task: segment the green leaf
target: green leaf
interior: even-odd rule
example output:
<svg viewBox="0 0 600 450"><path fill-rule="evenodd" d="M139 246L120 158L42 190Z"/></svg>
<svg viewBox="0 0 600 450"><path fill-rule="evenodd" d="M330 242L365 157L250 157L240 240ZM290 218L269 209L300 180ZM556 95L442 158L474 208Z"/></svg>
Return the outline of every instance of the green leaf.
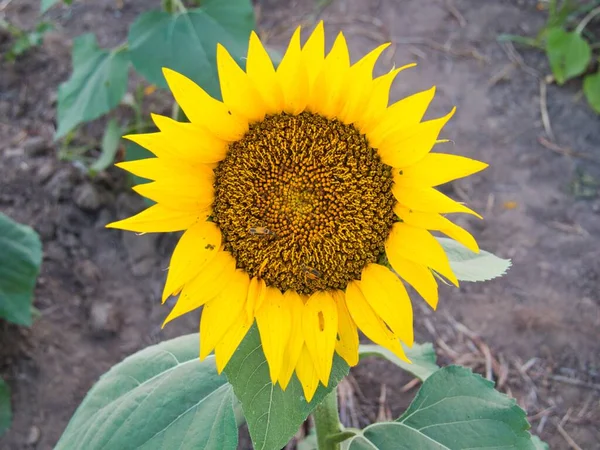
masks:
<svg viewBox="0 0 600 450"><path fill-rule="evenodd" d="M535 450L525 413L514 400L495 390L492 383L464 367L450 366L441 369L430 376L424 383L406 412L395 422L374 424L365 428L362 434L353 438L349 445L349 450L374 449L384 450L417 449L423 450L446 449L455 450L471 448L488 449Z"/></svg>
<svg viewBox="0 0 600 450"><path fill-rule="evenodd" d="M249 331L224 370L237 396L241 403L255 450L273 450L282 448L296 433L303 422L311 412L331 390L335 388L341 379L348 374L349 368L342 359L335 355L330 379L327 388L320 385L310 403L306 403L301 385L295 374L284 392L278 385L273 385L270 380L268 366L262 350L259 334L255 324Z"/></svg>
<svg viewBox="0 0 600 450"><path fill-rule="evenodd" d="M0 380L0 436L9 428L12 420L11 402L10 395L10 391L9 387L1 377Z"/></svg>
<svg viewBox="0 0 600 450"><path fill-rule="evenodd" d="M119 146L120 139L123 132L116 119L111 119L108 123L103 136L101 147L101 156L91 165L90 170L95 173L105 170L108 167L114 162L115 156Z"/></svg>
<svg viewBox="0 0 600 450"><path fill-rule="evenodd" d="M173 14L158 10L150 11L139 16L130 28L128 38L131 60L137 71L152 83L162 87L167 87L162 72L164 66L185 75L203 87L210 94L217 97L220 93L216 67L216 53L217 43L221 43L239 63L246 54L249 36L255 25L252 5L249 0L207 0L202 2L202 7Z"/></svg>
<svg viewBox="0 0 600 450"><path fill-rule="evenodd" d="M596 113L600 114L600 70L595 74L589 75L585 77L583 87L584 92L586 97L589 104Z"/></svg>
<svg viewBox="0 0 600 450"><path fill-rule="evenodd" d="M533 435L532 437L532 441L534 445L535 450L549 450L549 445L545 442L541 440L538 436Z"/></svg>
<svg viewBox="0 0 600 450"><path fill-rule="evenodd" d="M451 268L459 280L473 282L490 280L504 275L511 266L512 262L508 259L502 259L489 252L481 249L479 253L475 253L461 244L451 239L438 237L437 239L444 249L449 259Z"/></svg>
<svg viewBox="0 0 600 450"><path fill-rule="evenodd" d="M192 334L161 343L147 348L126 359L101 377L76 411L55 450L78 449L94 450L131 449L156 450L165 449L194 450L198 449L225 450L237 448L238 434L232 403L233 392L225 377L217 375L213 355L201 362L198 357L199 348L199 334Z"/></svg>
<svg viewBox="0 0 600 450"><path fill-rule="evenodd" d="M61 0L41 0L40 7L40 14L43 14L53 6Z"/></svg>
<svg viewBox="0 0 600 450"><path fill-rule="evenodd" d="M125 94L127 87L129 56L128 52L122 47L111 51L98 48L94 34L85 34L75 39L73 46L73 72L69 80L60 85L58 91L58 129L56 133L56 138L62 137L79 124L96 119L117 106Z"/></svg>
<svg viewBox="0 0 600 450"><path fill-rule="evenodd" d="M559 27L555 27L548 30L546 37L546 51L553 74L558 83L562 84L568 80L581 74L586 70L591 58L591 50L588 43L577 33L573 32L568 32Z"/></svg>
<svg viewBox="0 0 600 450"><path fill-rule="evenodd" d="M440 368L436 363L436 355L432 343L419 344L415 343L411 348L404 346L405 353L412 362L412 364L407 363L399 358L390 351L378 345L370 344L364 344L359 346L359 356L361 360L364 358L371 356L381 357L386 359L423 381Z"/></svg>
<svg viewBox="0 0 600 450"><path fill-rule="evenodd" d="M0 212L0 317L17 324L29 326L32 322L31 314L33 293L42 260L42 247L38 234L28 226L17 223L4 214Z"/></svg>

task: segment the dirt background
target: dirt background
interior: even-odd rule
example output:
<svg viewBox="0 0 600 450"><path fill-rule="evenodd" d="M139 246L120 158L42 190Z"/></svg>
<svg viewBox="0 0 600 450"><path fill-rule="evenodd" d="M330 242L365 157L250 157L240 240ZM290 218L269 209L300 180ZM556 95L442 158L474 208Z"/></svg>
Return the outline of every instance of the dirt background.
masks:
<svg viewBox="0 0 600 450"><path fill-rule="evenodd" d="M403 72L393 88L393 99L437 84L439 90L430 115L439 116L457 104L459 112L446 128L445 135L457 143L441 150L472 156L491 164L484 173L448 187L448 192L483 213L485 221L461 219L485 248L514 261L507 277L483 284L464 283L459 290L442 286L440 306L434 315L415 297L417 334L421 341L433 341L441 363L460 362L495 380L503 391L515 396L527 412L533 428L554 449L600 449L600 119L586 106L579 81L539 90L549 69L542 53L498 43L499 33L533 34L546 20L535 1L504 0L335 0L331 2L264 0L257 3L260 32L270 46L280 51L296 26L325 18L330 43L339 29L346 33L354 59L385 40L395 43L377 71L416 60L420 67ZM127 27L137 15L158 3L145 0L91 0L53 9L47 17L57 23L57 30L47 35L42 46L13 63L0 62L0 211L35 228L43 240L44 260L34 299L41 316L30 329L19 329L0 322L0 373L13 389L14 422L10 431L0 439L1 450L52 449L78 404L98 377L126 356L150 344L196 330L199 317L189 315L161 331L159 327L169 308L160 306L159 297L175 236L129 234L102 228L107 222L134 213L144 204L129 192L125 176L114 169L90 179L77 163L58 160L62 144L54 143L56 87L69 76L71 39L84 32L96 32L101 46L114 46L125 40ZM343 421L354 426L399 415L416 390L410 378L383 361L369 360L361 364L340 387ZM38 0L0 1L1 13L14 24L30 30L37 20ZM159 92L146 98L144 111L168 112L168 95ZM95 143L101 134L102 123L86 126L80 140ZM0 35L0 51L5 52L10 44L6 35ZM542 124L542 114L547 115L552 131Z"/></svg>

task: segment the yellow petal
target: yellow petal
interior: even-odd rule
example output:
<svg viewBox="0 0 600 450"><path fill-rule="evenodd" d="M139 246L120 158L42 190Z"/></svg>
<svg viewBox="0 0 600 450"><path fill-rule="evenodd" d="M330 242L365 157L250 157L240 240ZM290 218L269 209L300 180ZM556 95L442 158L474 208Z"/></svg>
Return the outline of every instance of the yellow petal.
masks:
<svg viewBox="0 0 600 450"><path fill-rule="evenodd" d="M480 215L462 204L455 201L433 188L419 188L393 185L392 190L393 194L400 204L415 211L427 212L446 213L464 213L473 215L481 219Z"/></svg>
<svg viewBox="0 0 600 450"><path fill-rule="evenodd" d="M250 123L259 121L264 118L266 108L261 96L247 75L238 65L225 48L219 42L217 45L217 62L221 91L224 103L230 108L233 113L247 118Z"/></svg>
<svg viewBox="0 0 600 450"><path fill-rule="evenodd" d="M200 125L211 133L220 138L227 141L235 141L242 137L248 129L248 122L244 117L238 116L232 113L225 104L213 98L195 83L188 78L176 72L163 67L163 74L177 102L191 122Z"/></svg>
<svg viewBox="0 0 600 450"><path fill-rule="evenodd" d="M415 164L394 172L394 182L403 186L437 186L459 178L462 178L478 172L488 167L488 164L479 161L464 157L455 155L435 153L429 153L425 157Z"/></svg>
<svg viewBox="0 0 600 450"><path fill-rule="evenodd" d="M195 166L192 166L182 161L178 161L173 159L157 158L142 159L117 163L114 165L120 168L140 177L152 180L156 180L162 178L168 178L177 177L183 174L189 177L204 177L212 180L213 176L213 168L209 165L200 164Z"/></svg>
<svg viewBox="0 0 600 450"><path fill-rule="evenodd" d="M377 78L372 83L372 88L370 93L368 102L363 113L356 123L360 131L368 136L371 134L371 130L380 122L385 115L388 105L391 86L397 75L402 71L417 66L413 63L392 70L388 73Z"/></svg>
<svg viewBox="0 0 600 450"><path fill-rule="evenodd" d="M335 41L330 52L325 58L324 64L320 73L317 77L310 93L310 98L307 109L315 113L317 113L329 118L336 118L343 107L343 103L345 98L344 83L350 64L348 49L344 35L340 32Z"/></svg>
<svg viewBox="0 0 600 450"><path fill-rule="evenodd" d="M336 352L347 362L349 366L354 366L358 364L359 356L358 352L359 348L359 340L357 327L350 315L345 302L345 294L341 291L333 291L333 297L336 303L338 314L338 329L336 347Z"/></svg>
<svg viewBox="0 0 600 450"><path fill-rule="evenodd" d="M221 340L220 340L215 349L215 360L218 374L221 374L224 369L246 335L251 326L252 326L253 320L249 320L244 310L235 319L233 323Z"/></svg>
<svg viewBox="0 0 600 450"><path fill-rule="evenodd" d="M306 107L309 90L309 84L307 70L302 55L302 51L300 45L300 27L298 27L291 38L289 45L277 69L276 74L284 96L284 111L290 114L296 115L302 112Z"/></svg>
<svg viewBox="0 0 600 450"><path fill-rule="evenodd" d="M435 94L436 88L432 87L431 89L414 94L399 101L387 108L386 112L381 121L373 127L369 134L369 142L374 148L378 148L385 139L396 131L409 127L416 126L420 123Z"/></svg>
<svg viewBox="0 0 600 450"><path fill-rule="evenodd" d="M107 228L114 228L142 233L151 232L172 232L185 230L198 221L204 221L210 214L210 209L206 209L202 211L190 211L172 210L160 204L156 204L131 217L118 221L113 222L106 225Z"/></svg>
<svg viewBox="0 0 600 450"><path fill-rule="evenodd" d="M433 237L429 231L402 223L394 223L388 239L389 243L386 247L392 249L392 244L394 254L432 269L439 273L451 281L454 285L458 286L458 281L451 268L446 254L439 242Z"/></svg>
<svg viewBox="0 0 600 450"><path fill-rule="evenodd" d="M413 316L412 305L404 286L398 277L391 272L388 268L378 264L370 264L363 269L359 285L364 297L375 312L388 326L395 335L408 345L412 345L414 340L413 327Z"/></svg>
<svg viewBox="0 0 600 450"><path fill-rule="evenodd" d="M212 222L199 222L191 227L183 234L175 248L171 259L167 277L162 297L163 302L171 295L176 292L179 292L184 285L198 274L206 264L210 263L218 252L221 245L221 233L218 227Z"/></svg>
<svg viewBox="0 0 600 450"><path fill-rule="evenodd" d="M280 290L273 287L267 287L264 300L262 306L256 311L256 319L260 335L263 351L269 367L271 381L275 384L281 371L285 353L290 335L292 324L291 310Z"/></svg>
<svg viewBox="0 0 600 450"><path fill-rule="evenodd" d="M346 304L353 320L361 331L371 340L377 344L392 351L395 355L404 360L410 362L406 356L398 338L392 333L382 320L375 312L365 298L359 286L358 282L353 281L348 284L346 291Z"/></svg>
<svg viewBox="0 0 600 450"><path fill-rule="evenodd" d="M246 311L248 319L252 319L262 304L265 298L267 288L265 283L263 279L256 277L251 279L249 288L248 292L248 296L246 306Z"/></svg>
<svg viewBox="0 0 600 450"><path fill-rule="evenodd" d="M384 163L397 168L403 168L418 162L430 152L438 139L441 130L444 126L455 113L456 108L453 108L450 113L441 118L423 122L417 125L408 126L389 134L387 138L379 145L379 154Z"/></svg>
<svg viewBox="0 0 600 450"><path fill-rule="evenodd" d="M235 320L242 312L246 301L249 282L248 274L238 269L230 276L219 295L205 304L202 313L200 328L200 359L203 359L213 351L218 343L233 324Z"/></svg>
<svg viewBox="0 0 600 450"><path fill-rule="evenodd" d="M283 94L276 77L276 73L270 57L265 49L256 33L252 30L250 37L247 62L246 60L246 67L247 75L259 93L265 105L265 113L270 114L283 111Z"/></svg>
<svg viewBox="0 0 600 450"><path fill-rule="evenodd" d="M324 61L325 44L324 25L322 20L321 20L310 35L302 49L302 54L307 73L309 87L313 86L317 77L322 69Z"/></svg>
<svg viewBox="0 0 600 450"><path fill-rule="evenodd" d="M188 176L183 174L179 174L166 178L162 178L156 181L138 185L131 188L137 193L149 199L162 204L166 207L173 209L200 212L210 207L214 199L213 182L214 175L205 177L199 176Z"/></svg>
<svg viewBox="0 0 600 450"><path fill-rule="evenodd" d="M473 236L467 231L439 214L415 211L396 203L394 211L406 224L430 230L439 231L445 234L451 238L459 242L474 252L479 254L479 248L477 243Z"/></svg>
<svg viewBox="0 0 600 450"><path fill-rule="evenodd" d="M162 328L171 321L202 306L216 297L227 285L235 273L236 262L229 252L219 251L210 263L206 265L195 278L188 282L183 287L175 305L163 323Z"/></svg>
<svg viewBox="0 0 600 450"><path fill-rule="evenodd" d="M307 402L311 401L318 386L319 382L319 377L311 356L306 345L304 345L300 354L296 367L296 373L303 389L304 395Z"/></svg>
<svg viewBox="0 0 600 450"><path fill-rule="evenodd" d="M392 234L386 242L386 255L392 267L397 274L414 288L433 309L436 309L438 301L438 286L434 276L427 266L413 262L401 256L403 254L396 251L397 247L401 247L402 243L397 240L398 234Z"/></svg>
<svg viewBox="0 0 600 450"><path fill-rule="evenodd" d="M354 123L363 114L368 101L372 86L374 65L381 54L390 44L386 43L376 48L350 67L343 89L345 99L345 103L339 115L340 120L348 124Z"/></svg>
<svg viewBox="0 0 600 450"><path fill-rule="evenodd" d="M195 164L214 163L223 159L228 149L228 142L214 135L203 128L193 123L185 123L176 121L168 117L156 114L151 114L151 118L161 133L153 139L160 141L158 144L163 149L163 153L173 158L182 159Z"/></svg>
<svg viewBox="0 0 600 450"><path fill-rule="evenodd" d="M331 370L335 348L338 324L337 307L330 291L317 291L310 296L304 307L302 318L302 325L304 341L309 351L321 382L327 387Z"/></svg>
<svg viewBox="0 0 600 450"><path fill-rule="evenodd" d="M304 304L300 296L294 291L288 290L283 295L284 301L289 309L291 316L291 320L290 335L284 355L281 370L278 376L278 381L283 391L286 389L296 366L304 343L304 339L302 333L302 316Z"/></svg>

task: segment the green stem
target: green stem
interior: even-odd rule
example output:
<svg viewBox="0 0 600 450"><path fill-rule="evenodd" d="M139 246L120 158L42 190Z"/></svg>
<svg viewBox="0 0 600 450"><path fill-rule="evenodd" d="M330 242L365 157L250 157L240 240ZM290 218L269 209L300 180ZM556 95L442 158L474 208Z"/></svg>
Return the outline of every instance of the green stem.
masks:
<svg viewBox="0 0 600 450"><path fill-rule="evenodd" d="M316 427L318 447L319 450L340 450L340 444L329 439L332 436L341 433L341 427L338 413L337 390L333 389L315 409L313 415Z"/></svg>
<svg viewBox="0 0 600 450"><path fill-rule="evenodd" d="M579 34L583 33L582 32L591 20L596 16L600 14L600 6L594 9L588 13L575 29L575 33Z"/></svg>

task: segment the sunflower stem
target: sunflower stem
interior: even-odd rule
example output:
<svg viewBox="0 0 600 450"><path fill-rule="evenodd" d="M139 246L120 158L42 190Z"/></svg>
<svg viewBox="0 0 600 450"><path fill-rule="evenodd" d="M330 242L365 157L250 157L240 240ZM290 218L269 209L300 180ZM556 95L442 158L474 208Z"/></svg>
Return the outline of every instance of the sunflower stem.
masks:
<svg viewBox="0 0 600 450"><path fill-rule="evenodd" d="M338 411L337 389L333 389L315 409L313 415L316 427L318 447L319 450L340 450L340 444L335 440L331 440L330 437L341 433L341 428Z"/></svg>

